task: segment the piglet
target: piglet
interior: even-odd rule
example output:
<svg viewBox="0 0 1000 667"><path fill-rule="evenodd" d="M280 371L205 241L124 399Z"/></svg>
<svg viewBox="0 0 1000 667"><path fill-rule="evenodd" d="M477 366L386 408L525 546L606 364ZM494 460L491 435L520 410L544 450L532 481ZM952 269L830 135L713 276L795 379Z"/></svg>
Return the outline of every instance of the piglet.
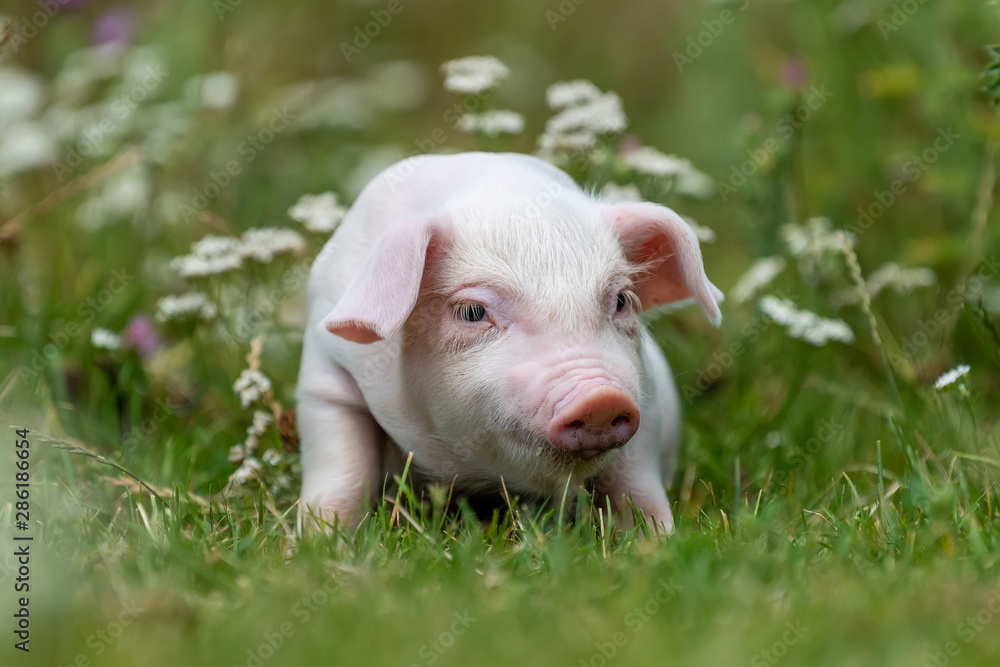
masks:
<svg viewBox="0 0 1000 667"><path fill-rule="evenodd" d="M667 361L638 318L641 311L692 298L713 324L719 325L721 293L706 277L697 238L688 224L671 209L650 203L611 203L582 191L568 175L543 160L521 154L468 153L413 157L393 165L367 185L313 265L308 286L308 318L297 394L303 477L299 518L356 526L408 454L416 480L442 483L466 494L502 493L546 498L584 483L628 523L631 517L630 502L668 532L674 523L664 485L679 447L680 415L678 396Z"/></svg>

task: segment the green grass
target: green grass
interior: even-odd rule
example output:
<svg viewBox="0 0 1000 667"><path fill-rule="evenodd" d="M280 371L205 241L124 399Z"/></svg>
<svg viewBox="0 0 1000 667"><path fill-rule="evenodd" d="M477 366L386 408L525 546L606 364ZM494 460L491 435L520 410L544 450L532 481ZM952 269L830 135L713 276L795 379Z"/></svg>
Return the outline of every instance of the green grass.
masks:
<svg viewBox="0 0 1000 667"><path fill-rule="evenodd" d="M12 429L0 455L0 664L70 665L451 664L994 665L1000 652L1000 334L1000 237L993 201L1000 127L979 73L991 62L984 46L997 40L994 9L980 2L927 3L884 39L877 21L891 18L892 6L838 1L752 3L681 73L671 57L723 10L707 3L582 4L552 31L540 4L411 3L349 64L338 48L376 5L243 3L220 21L209 4L190 1L137 10L137 43L157 45L171 71L149 104L181 99L190 76L225 69L241 77L240 97L231 110L195 112L167 162L145 162L152 185L147 206L89 230L74 217L105 181L68 194L51 170L41 169L0 180L0 225L58 191L60 201L23 218L23 228L0 244L0 424ZM615 528L571 488L572 521L554 511L564 499L480 517L441 489L425 496L391 493L356 533L294 540L294 492L251 486L226 494L228 448L242 441L251 416L231 390L256 336L263 333L260 359L282 407L292 407L300 344L301 288L291 281L315 250L203 286L230 311L213 327L160 326L164 347L155 358L96 350L89 343L93 327L121 330L135 313L153 313L158 298L186 288L165 264L206 233L235 233L260 225L292 226L284 211L303 194L333 189L350 198L355 167L380 152L412 153L414 140L446 126L448 150L483 147L441 121L454 99L441 91L435 69L444 59L491 52L512 66L512 77L489 104L525 113L529 131L486 147L529 151L545 120L544 88L555 80L585 77L622 95L632 131L646 143L683 156L720 182L776 133L782 118L823 85L832 95L734 194L709 200L667 200L719 234L704 250L709 276L726 291L756 258L784 254L790 266L768 290L851 326L857 342L816 347L790 337L751 303L724 303L724 326L714 331L693 309L662 317L650 324L673 366L685 411L684 448L672 486L677 534L642 538ZM338 76L377 79L380 65L404 57L422 65L427 89L412 109L376 108L362 128L331 127L280 133L206 209L215 217L186 220L177 211L268 120L282 87L305 79ZM865 308L835 305L835 296L858 292L846 258L832 252L812 271L784 252L780 226L820 215L835 229L853 229L862 281L886 261L935 269L938 285L904 294L886 291ZM13 649L14 426L31 428L31 654ZM49 87L70 52L85 45L97 7L62 14L17 52L0 61L37 71ZM930 147L943 127L960 136L866 228L858 215L903 175L906 161ZM85 177L146 136L133 127L109 156L88 158L72 176ZM960 362L971 366L965 389L934 390L934 379ZM853 31L838 27L835 11L841 4L870 9L870 19ZM790 58L801 60L809 75L804 91L781 82ZM271 428L261 449L290 444ZM34 7L19 0L4 12L18 18ZM112 270L136 277L113 290ZM264 326L246 326L254 312L266 312ZM94 99L117 94L112 81ZM106 305L86 307L108 289Z"/></svg>

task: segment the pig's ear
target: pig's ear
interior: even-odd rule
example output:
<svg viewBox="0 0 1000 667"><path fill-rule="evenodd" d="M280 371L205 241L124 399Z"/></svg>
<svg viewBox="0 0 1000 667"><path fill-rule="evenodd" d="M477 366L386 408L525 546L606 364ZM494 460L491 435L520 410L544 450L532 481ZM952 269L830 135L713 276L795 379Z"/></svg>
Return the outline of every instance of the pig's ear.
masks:
<svg viewBox="0 0 1000 667"><path fill-rule="evenodd" d="M708 319L717 327L721 322L721 314L718 304L723 298L723 293L709 281L705 272L698 240L692 228L674 211L664 206L645 203L627 203L609 206L609 213L628 260L640 268L637 292L644 310L666 304L691 299L697 302Z"/></svg>
<svg viewBox="0 0 1000 667"><path fill-rule="evenodd" d="M353 342L367 344L390 337L403 325L415 306L429 253L433 247L442 246L449 235L447 222L440 220L404 221L391 226L371 253L366 262L341 299L323 321L323 326L331 333Z"/></svg>

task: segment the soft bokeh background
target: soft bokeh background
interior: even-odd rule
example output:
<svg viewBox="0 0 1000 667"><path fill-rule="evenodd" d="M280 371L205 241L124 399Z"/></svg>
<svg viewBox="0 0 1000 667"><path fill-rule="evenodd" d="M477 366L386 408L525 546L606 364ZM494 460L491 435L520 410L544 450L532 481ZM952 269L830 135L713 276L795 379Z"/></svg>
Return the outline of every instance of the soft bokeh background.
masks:
<svg viewBox="0 0 1000 667"><path fill-rule="evenodd" d="M3 0L14 31L0 55L0 413L5 426L32 428L32 653L0 645L3 664L294 664L321 660L339 664L665 664L993 664L1000 646L996 472L1000 464L1000 243L993 204L998 133L986 45L998 41L996 9L986 2L825 0L716 2L398 2L323 2L182 1L123 4L78 0L46 4ZM388 522L390 509L358 537L296 545L292 535L296 466L292 408L302 323L302 275L326 236L309 232L286 213L303 195L333 191L346 206L372 175L402 156L433 150L533 150L550 115L544 92L551 83L581 78L620 95L630 126L609 143L603 181L634 182L715 233L702 247L710 278L727 293L759 258L782 257L788 266L774 283L760 289L850 326L856 342L814 346L790 336L751 299L726 302L720 331L689 308L651 323L672 364L686 409L685 450L673 485L680 534L669 540L613 540L585 516L567 530L548 517L485 526L414 503L414 523ZM442 89L441 62L480 53L498 57L512 74L483 104L524 114L526 129L519 136L479 137L458 132L448 111L463 99ZM224 278L184 280L169 263L207 234L235 237L257 226L287 228L302 234L302 247ZM766 146L776 146L737 188L702 198L662 192L623 170L617 153L643 144L682 157L720 184ZM258 447L277 452L256 483L233 486L230 449L246 440L254 409L243 406L232 385L249 364L273 383L264 408L275 420ZM887 289L871 298L877 338L840 250L794 251L793 237L828 243L839 229L853 230L859 270L868 278L887 263L933 270L935 284ZM156 321L160 298L203 289L219 312L211 322ZM0 569L0 630L10 643L16 566L5 534ZM14 523L13 448L3 445L0 514L4 531ZM943 133L958 136L924 171L912 163ZM817 108L787 137L781 119L812 99ZM241 172L211 196L206 188L235 159ZM292 120L258 147L246 141L285 115ZM971 370L940 392L932 384L959 363ZM95 328L123 336L118 350L94 345ZM877 211L897 181L893 202L860 227L858 210ZM355 43L375 14L392 20Z"/></svg>

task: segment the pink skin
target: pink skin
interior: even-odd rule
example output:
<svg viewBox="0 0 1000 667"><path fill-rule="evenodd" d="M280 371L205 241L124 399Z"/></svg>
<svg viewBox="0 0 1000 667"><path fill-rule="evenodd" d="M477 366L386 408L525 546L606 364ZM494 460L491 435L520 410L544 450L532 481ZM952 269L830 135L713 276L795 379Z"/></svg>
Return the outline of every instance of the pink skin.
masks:
<svg viewBox="0 0 1000 667"><path fill-rule="evenodd" d="M508 295L490 286L476 284L457 288L449 300L451 311L456 312L462 305L481 304L487 313L480 322L467 322L456 316L445 318L443 338L452 341L475 341L499 329L516 341L508 340L508 345L529 361L514 365L508 376L509 413L514 421L561 453L589 460L626 444L638 430L640 417L634 390L629 391L617 377L630 375L626 368L614 368L622 361L620 356L609 355L597 348L593 340L567 344L557 339L553 346L551 328ZM635 318L629 306L618 312L613 303L609 315L617 323ZM620 291L629 287L627 280L615 280L610 293L615 302ZM629 330L630 321L622 325Z"/></svg>
<svg viewBox="0 0 1000 667"><path fill-rule="evenodd" d="M576 387L570 394L573 399L568 406L558 408L549 426L548 437L551 444L560 450L580 455L588 459L626 444L638 430L639 414L638 408L628 395L612 385L601 383L595 386L584 383ZM560 405L569 400L564 398Z"/></svg>
<svg viewBox="0 0 1000 667"><path fill-rule="evenodd" d="M366 187L312 267L308 291L309 311L298 390L303 465L302 516L356 523L405 455L430 479L456 482L456 490L472 492L506 489L525 494L551 495L566 488L567 480L591 480L626 522L631 518L630 502L669 529L673 522L664 486L679 445L679 402L668 363L636 316L639 310L693 298L717 325L721 295L705 275L698 242L689 225L672 210L650 203L607 203L586 194L565 174L532 156L472 153L413 157L382 173Z"/></svg>

